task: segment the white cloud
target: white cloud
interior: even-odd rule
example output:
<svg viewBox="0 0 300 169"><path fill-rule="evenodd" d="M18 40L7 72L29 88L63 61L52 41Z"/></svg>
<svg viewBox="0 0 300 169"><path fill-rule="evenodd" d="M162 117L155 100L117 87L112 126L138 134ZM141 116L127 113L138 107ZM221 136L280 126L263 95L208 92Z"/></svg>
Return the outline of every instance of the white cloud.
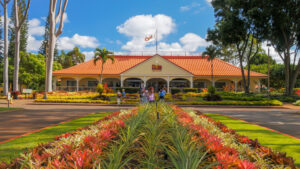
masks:
<svg viewBox="0 0 300 169"><path fill-rule="evenodd" d="M46 28L42 25L40 20L36 18L29 20L28 25L28 41L27 50L33 52L34 52L38 51L42 43L42 40L37 40L40 38L44 35L45 29Z"/></svg>
<svg viewBox="0 0 300 169"><path fill-rule="evenodd" d="M123 49L128 50L137 50L145 48L148 43L144 40L147 35L153 35L153 38L157 28L158 31L157 36L158 41L162 40L165 37L174 31L176 26L172 18L168 16L160 14L154 16L150 15L138 15L130 18L121 25L117 27L118 32L127 36L131 38L131 40L126 43L126 44L122 46Z"/></svg>
<svg viewBox="0 0 300 169"><path fill-rule="evenodd" d="M268 50L269 47L270 56L273 56L271 57L279 63L282 63L283 62L279 55L278 54L273 46L268 47L267 45L267 41L266 41L262 43L262 49L264 49L266 53L267 55L268 53L267 54Z"/></svg>
<svg viewBox="0 0 300 169"><path fill-rule="evenodd" d="M29 35L36 36L43 36L45 32L45 27L41 25L41 21L38 19L34 18L34 19L29 20L28 24L29 26L28 25L29 30L28 31Z"/></svg>
<svg viewBox="0 0 300 169"><path fill-rule="evenodd" d="M211 4L212 0L206 0L207 3Z"/></svg>
<svg viewBox="0 0 300 169"><path fill-rule="evenodd" d="M38 40L34 37L29 35L28 38L27 50L30 51L38 51L42 43L42 40Z"/></svg>
<svg viewBox="0 0 300 169"><path fill-rule="evenodd" d="M196 34L192 33L189 33L185 34L181 39L180 37L180 41L183 45L183 49L187 51L192 51L192 52L196 51L199 47L205 47L209 45L209 43L204 39Z"/></svg>
<svg viewBox="0 0 300 169"><path fill-rule="evenodd" d="M195 13L196 12L200 11L199 10L199 7L201 10L200 6L201 8L201 4L197 3L192 3L192 4L184 6L182 6L180 7L180 11L183 12L189 11L193 9L196 9Z"/></svg>
<svg viewBox="0 0 300 169"><path fill-rule="evenodd" d="M85 55L85 60L87 61L93 59L94 57L94 51L83 51L85 52L81 52Z"/></svg>
<svg viewBox="0 0 300 169"><path fill-rule="evenodd" d="M74 35L74 36L70 38L71 37L62 37L58 39L58 49L61 50L71 50L76 46L78 46L82 48L95 48L99 46L100 45L97 39L97 38L90 36L84 36L77 34Z"/></svg>
<svg viewBox="0 0 300 169"><path fill-rule="evenodd" d="M63 16L63 23L67 23L70 22L68 18L68 14L66 13L64 13ZM60 17L58 21L57 23L60 23Z"/></svg>
<svg viewBox="0 0 300 169"><path fill-rule="evenodd" d="M200 47L204 47L210 44L204 39L198 35L193 33L188 33L183 36L178 42L167 43L163 41L168 35L175 31L176 25L171 17L164 15L160 14L155 16L149 15L138 15L130 18L121 25L117 27L118 32L129 37L131 39L123 45L122 44L122 49L127 50L131 52L138 51L146 51L148 52L155 51L155 44L154 40L146 42L144 38L148 35L154 35L156 31L156 24L158 29L158 48L160 52L167 51L176 51L174 52L183 51L188 51L193 52L197 51Z"/></svg>

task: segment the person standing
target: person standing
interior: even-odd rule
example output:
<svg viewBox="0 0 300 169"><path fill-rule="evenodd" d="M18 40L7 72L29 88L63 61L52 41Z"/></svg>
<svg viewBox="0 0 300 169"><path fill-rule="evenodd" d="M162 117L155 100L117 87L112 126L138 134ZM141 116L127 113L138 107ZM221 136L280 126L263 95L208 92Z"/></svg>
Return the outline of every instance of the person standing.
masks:
<svg viewBox="0 0 300 169"><path fill-rule="evenodd" d="M151 103L155 102L155 99L154 88L150 88L149 90L150 90L148 98L149 102Z"/></svg>
<svg viewBox="0 0 300 169"><path fill-rule="evenodd" d="M119 89L117 92L117 104L120 105L121 101L122 94L121 93Z"/></svg>
<svg viewBox="0 0 300 169"><path fill-rule="evenodd" d="M161 89L159 93L159 99L160 101L164 101L166 93L167 92L163 89Z"/></svg>
<svg viewBox="0 0 300 169"><path fill-rule="evenodd" d="M125 89L122 89L122 101L123 105L125 102L126 94Z"/></svg>

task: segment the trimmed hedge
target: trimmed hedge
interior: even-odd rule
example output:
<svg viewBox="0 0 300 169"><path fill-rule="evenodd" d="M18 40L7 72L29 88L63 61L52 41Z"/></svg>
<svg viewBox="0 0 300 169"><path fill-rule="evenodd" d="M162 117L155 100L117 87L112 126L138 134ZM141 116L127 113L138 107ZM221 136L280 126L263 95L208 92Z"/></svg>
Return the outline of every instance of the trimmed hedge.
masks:
<svg viewBox="0 0 300 169"><path fill-rule="evenodd" d="M127 87L118 87L120 88L116 88L116 90L120 90L121 93L124 88L126 93L131 93L131 94L135 93L139 93L140 92L140 88L135 88L131 87L133 88Z"/></svg>
<svg viewBox="0 0 300 169"><path fill-rule="evenodd" d="M281 102L277 100L270 100L266 101L212 101L194 102L177 102L173 104L180 105L235 105L252 106L282 106L282 102Z"/></svg>

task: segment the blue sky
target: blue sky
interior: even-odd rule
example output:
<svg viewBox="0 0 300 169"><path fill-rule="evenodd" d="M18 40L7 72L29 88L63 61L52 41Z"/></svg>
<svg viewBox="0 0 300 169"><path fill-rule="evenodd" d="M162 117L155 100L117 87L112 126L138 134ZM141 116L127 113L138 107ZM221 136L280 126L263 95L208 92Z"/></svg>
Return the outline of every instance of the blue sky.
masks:
<svg viewBox="0 0 300 169"><path fill-rule="evenodd" d="M67 11L67 18L65 21L65 26L59 40L59 49L69 50L75 46L79 46L82 51L87 55L87 59L91 58L93 52L96 47L105 48L115 51L154 51L154 41L146 42L143 40L147 35L154 34L156 27L158 30L159 50L164 51L185 51L198 52L202 51L208 44L205 40L206 33L208 28L214 26L214 16L213 9L207 0L126 0L88 0L84 2L77 0L69 0ZM48 13L49 1L43 0L32 0L31 7L29 13L30 33L28 49L32 52L36 52L42 39L44 20Z"/></svg>

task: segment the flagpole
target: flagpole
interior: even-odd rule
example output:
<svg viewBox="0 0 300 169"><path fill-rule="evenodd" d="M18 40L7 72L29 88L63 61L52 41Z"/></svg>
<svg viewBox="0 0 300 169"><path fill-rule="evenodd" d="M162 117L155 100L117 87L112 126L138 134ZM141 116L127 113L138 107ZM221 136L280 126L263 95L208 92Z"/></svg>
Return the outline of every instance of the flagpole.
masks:
<svg viewBox="0 0 300 169"><path fill-rule="evenodd" d="M155 34L156 40L156 54L158 54L158 39L157 35L158 31L156 27L156 36Z"/></svg>

